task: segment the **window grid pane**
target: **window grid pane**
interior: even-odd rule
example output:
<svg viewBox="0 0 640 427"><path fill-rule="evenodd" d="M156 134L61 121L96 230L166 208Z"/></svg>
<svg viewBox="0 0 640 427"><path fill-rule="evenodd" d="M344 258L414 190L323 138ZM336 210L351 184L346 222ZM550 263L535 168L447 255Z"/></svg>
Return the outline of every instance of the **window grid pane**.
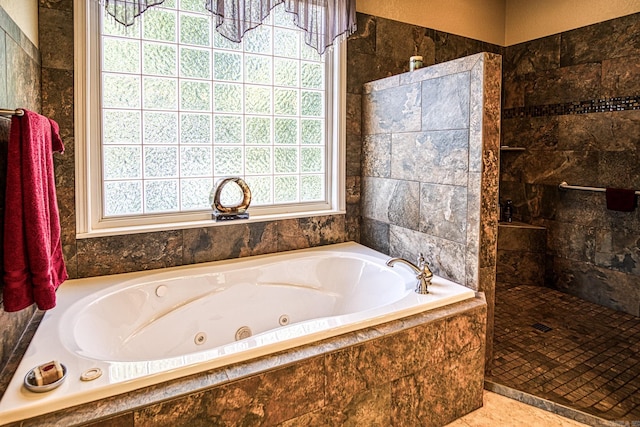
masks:
<svg viewBox="0 0 640 427"><path fill-rule="evenodd" d="M248 33L242 43L229 42L215 31L215 22L198 0L168 0L143 14L132 29L124 32L103 17L102 46L102 155L105 216L120 216L210 209L209 193L220 177L243 176L252 190L254 206L325 200L326 147L325 116L325 60L304 44L303 35L279 5L263 25Z"/></svg>

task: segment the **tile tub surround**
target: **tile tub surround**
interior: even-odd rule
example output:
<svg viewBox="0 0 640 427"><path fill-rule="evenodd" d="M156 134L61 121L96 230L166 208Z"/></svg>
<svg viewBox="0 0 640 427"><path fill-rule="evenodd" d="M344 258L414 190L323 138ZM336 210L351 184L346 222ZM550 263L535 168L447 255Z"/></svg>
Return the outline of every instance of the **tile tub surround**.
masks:
<svg viewBox="0 0 640 427"><path fill-rule="evenodd" d="M346 423L357 425L409 425L442 426L481 406L484 374L486 303L482 294L477 294L476 298L309 345L235 365L191 376L9 425L14 426L68 426L81 424L94 426L193 425L340 425Z"/></svg>
<svg viewBox="0 0 640 427"><path fill-rule="evenodd" d="M545 285L605 306L634 315L640 316L640 252L637 247L640 236L640 209L628 213L606 210L605 194L577 191L560 191L557 186L562 181L582 186L632 188L640 189L640 49L637 39L640 29L640 14L634 14L508 47L504 51L504 84L502 133L504 145L525 147L526 151L503 154L501 164L500 200L514 199L516 219L546 227L548 235L546 251L548 260Z"/></svg>
<svg viewBox="0 0 640 427"><path fill-rule="evenodd" d="M0 108L14 109L20 107L26 108L37 112L41 110L40 70L41 60L39 51L4 10L0 8ZM16 366L8 363L15 348L22 335L28 328L29 323L34 316L38 316L34 307L15 313L8 313L0 308L0 324L2 328L0 335L0 395L5 388L7 379ZM6 183L6 168L9 131L11 121L10 117L1 116L0 121L0 224L4 224L4 210ZM0 279L0 304L2 304L2 283ZM0 243L3 238L3 227L0 226ZM4 255L0 244L0 261ZM2 277L2 268L0 264L0 277Z"/></svg>
<svg viewBox="0 0 640 427"><path fill-rule="evenodd" d="M498 175L500 111L501 56L489 53L481 53L365 84L363 98L362 243L393 256L414 259L421 250L434 273L486 293L489 313L488 337L491 338L496 267L496 246L498 227Z"/></svg>
<svg viewBox="0 0 640 427"><path fill-rule="evenodd" d="M496 293L502 289L520 285L529 285L544 286L546 243L546 228L519 222L506 223L501 221L498 226L497 255L497 264Z"/></svg>

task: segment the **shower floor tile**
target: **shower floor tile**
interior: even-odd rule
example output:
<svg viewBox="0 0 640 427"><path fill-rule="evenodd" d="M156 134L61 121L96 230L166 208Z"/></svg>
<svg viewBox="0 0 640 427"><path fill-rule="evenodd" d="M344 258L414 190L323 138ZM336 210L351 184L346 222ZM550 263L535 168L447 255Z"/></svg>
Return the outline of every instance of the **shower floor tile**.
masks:
<svg viewBox="0 0 640 427"><path fill-rule="evenodd" d="M640 318L615 311L551 289L534 286L518 286L507 289L499 289L496 295L494 350L494 359L491 371L487 376L487 380L531 394L608 420L640 422Z"/></svg>

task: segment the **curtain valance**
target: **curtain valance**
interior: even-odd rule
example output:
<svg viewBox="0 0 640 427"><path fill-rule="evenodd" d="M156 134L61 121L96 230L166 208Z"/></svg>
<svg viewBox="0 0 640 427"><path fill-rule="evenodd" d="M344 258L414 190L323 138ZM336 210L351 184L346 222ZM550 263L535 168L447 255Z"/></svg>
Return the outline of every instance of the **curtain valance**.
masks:
<svg viewBox="0 0 640 427"><path fill-rule="evenodd" d="M215 15L216 23L216 30L225 37L235 42L240 42L246 32L260 25L274 7L284 2L285 10L293 15L294 23L305 32L305 42L321 54L336 41L346 37L356 31L356 9L355 0L204 0L205 8ZM105 11L118 22L126 26L132 25L137 17L143 13L150 7L162 4L166 0L96 0L104 5Z"/></svg>

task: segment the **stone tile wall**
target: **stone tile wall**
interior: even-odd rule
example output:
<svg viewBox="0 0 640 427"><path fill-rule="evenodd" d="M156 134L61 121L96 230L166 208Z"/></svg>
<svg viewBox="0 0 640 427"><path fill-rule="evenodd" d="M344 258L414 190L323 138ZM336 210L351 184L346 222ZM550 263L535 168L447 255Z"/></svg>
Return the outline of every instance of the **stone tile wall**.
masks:
<svg viewBox="0 0 640 427"><path fill-rule="evenodd" d="M0 7L0 108L7 109L14 109L20 107L39 112L41 108L40 75L40 68L41 60L39 51L4 10ZM5 370L11 372L15 367L7 366L8 360L19 339L26 329L30 320L35 312L35 307L16 313L7 313L0 309L0 322L2 326L0 334L0 391L4 390L6 386L4 379L8 376L2 374ZM0 115L0 241L2 243L5 206L6 176L8 142L11 119ZM2 285L1 278L3 274L2 268L3 248L0 244L0 306L2 302Z"/></svg>
<svg viewBox="0 0 640 427"><path fill-rule="evenodd" d="M498 176L500 109L501 59L499 55L485 53L470 56L366 84L363 97L362 243L393 256L415 259L421 250L434 273L486 293L489 309L488 341L491 340L496 263Z"/></svg>
<svg viewBox="0 0 640 427"><path fill-rule="evenodd" d="M482 406L484 371L486 304L481 296L476 298L298 348L242 363L187 377L12 424L18 426L134 426L214 425L219 426L320 426L361 425L442 426Z"/></svg>
<svg viewBox="0 0 640 427"><path fill-rule="evenodd" d="M545 228L522 223L499 223L498 228L496 280L496 290L498 291L521 285L529 285L544 286L545 270L546 232Z"/></svg>
<svg viewBox="0 0 640 427"><path fill-rule="evenodd" d="M608 307L640 316L640 209L630 213L607 210L604 193L559 190L557 186L563 181L573 185L640 189L640 45L636 40L640 31L640 14L635 14L505 48L504 63L503 144L527 148L525 152L503 152L501 166L501 199L514 199L516 219L548 228L546 285Z"/></svg>

